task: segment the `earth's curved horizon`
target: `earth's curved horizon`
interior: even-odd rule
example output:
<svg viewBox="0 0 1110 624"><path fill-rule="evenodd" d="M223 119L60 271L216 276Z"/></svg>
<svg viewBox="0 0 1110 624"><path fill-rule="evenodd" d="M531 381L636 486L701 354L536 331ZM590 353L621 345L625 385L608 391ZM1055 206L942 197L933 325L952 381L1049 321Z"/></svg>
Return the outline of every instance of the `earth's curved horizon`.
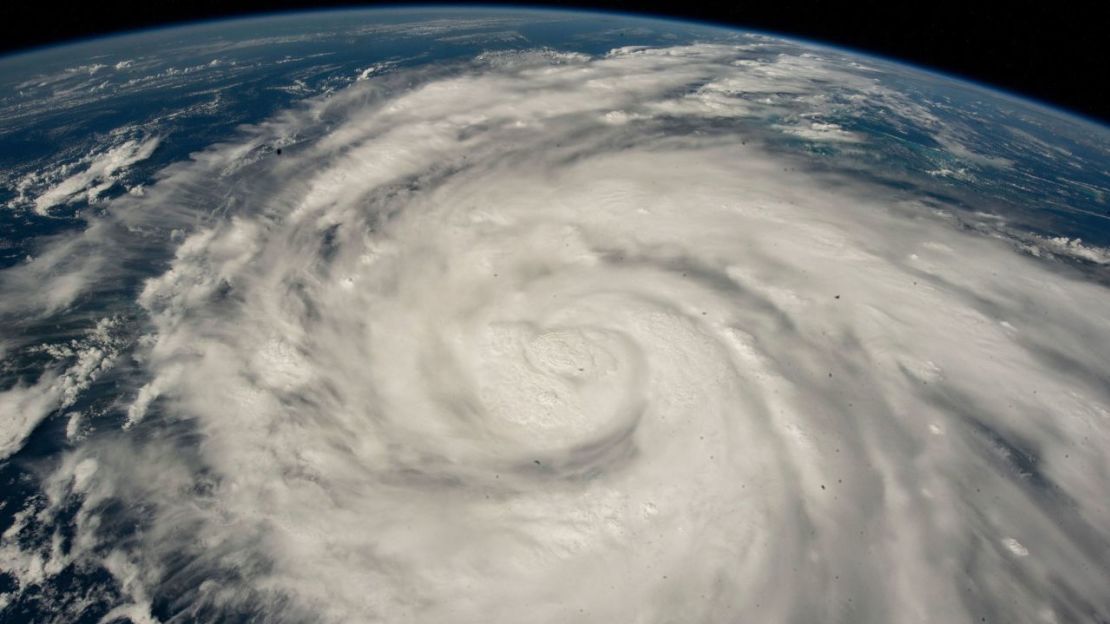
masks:
<svg viewBox="0 0 1110 624"><path fill-rule="evenodd" d="M881 52L772 29L754 28L723 21L685 17L654 12L579 7L571 9L554 8L548 5L530 4L501 5L474 3L463 5L420 3L412 4L361 6L345 6L253 12L229 16L188 19L109 32L96 33L43 43L0 53L0 62L34 54L85 46L94 46L99 42L137 36L165 34L174 31L232 24L247 25L268 20L294 19L322 15L345 14L359 15L389 13L417 14L427 12L487 11L493 13L531 13L574 14L608 19L662 22L703 29L727 31L757 35L873 60L971 86L1004 98L1016 99L1027 105L1042 108L1055 114L1072 118L1076 122L1093 125L1101 129L1110 128L1110 121L1046 98L994 83L987 79Z"/></svg>
<svg viewBox="0 0 1110 624"><path fill-rule="evenodd" d="M1048 104L852 50L731 27L615 13L532 8L426 6L288 13L186 24L63 43L0 58L0 622L812 622L1110 622L1110 185L1110 126Z"/></svg>

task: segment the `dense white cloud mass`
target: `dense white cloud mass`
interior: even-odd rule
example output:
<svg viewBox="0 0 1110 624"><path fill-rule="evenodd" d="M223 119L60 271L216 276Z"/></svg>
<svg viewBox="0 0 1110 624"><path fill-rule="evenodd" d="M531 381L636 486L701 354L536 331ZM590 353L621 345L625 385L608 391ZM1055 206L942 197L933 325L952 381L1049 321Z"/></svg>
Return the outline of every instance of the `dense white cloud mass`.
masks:
<svg viewBox="0 0 1110 624"><path fill-rule="evenodd" d="M107 279L138 243L107 244L158 225L176 248L165 272L146 282L138 299L151 321L136 357L146 382L131 393L121 433L79 445L48 481L47 517L75 492L84 497L67 562L94 558L117 578L132 602L113 614L147 619L155 597L182 622L248 613L270 622L965 622L1070 622L1110 618L1110 455L1110 299L1105 288L994 238L955 228L946 206L772 149L743 119L772 119L779 94L811 101L812 115L783 119L767 130L845 146L865 139L822 118L821 86L832 82L911 115L913 105L865 77L806 53L741 63L735 46L694 45L662 49L625 48L600 58L546 51L487 55L463 66L372 76L172 167L142 195L116 199L111 218L3 277L8 288L55 275L59 288L2 308L57 309ZM0 557L27 582L62 566L5 548ZM122 541L103 539L120 502L141 511L141 529ZM0 406L27 401L61 386L45 376L40 385L0 394ZM1078 241L1045 239L1045 249L1104 257ZM78 267L65 259L84 250L96 258Z"/></svg>

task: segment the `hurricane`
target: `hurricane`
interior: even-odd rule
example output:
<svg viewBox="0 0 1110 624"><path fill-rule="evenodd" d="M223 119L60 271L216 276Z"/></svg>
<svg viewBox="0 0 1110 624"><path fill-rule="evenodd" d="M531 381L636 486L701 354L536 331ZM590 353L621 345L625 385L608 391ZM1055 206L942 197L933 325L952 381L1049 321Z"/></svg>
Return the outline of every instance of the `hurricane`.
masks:
<svg viewBox="0 0 1110 624"><path fill-rule="evenodd" d="M53 425L58 450L23 462L36 493L3 533L0 567L13 580L2 605L77 570L101 570L95 589L115 596L100 622L1056 622L1110 619L1110 462L1110 316L1105 249L1076 239L1021 233L990 217L990 201L937 187L955 173L883 166L863 130L829 119L867 107L932 130L943 150L987 170L1011 168L1008 158L979 149L920 103L868 73L812 48L784 53L770 37L732 41L617 46L600 53L522 47L376 73L300 101L160 169L149 183L106 200L81 229L45 237L32 257L0 273L6 388L0 395L4 456L13 462L33 432ZM117 169L96 167L38 195L40 208L98 185ZM127 138L123 167L166 142L152 132ZM45 328L62 325L78 337L43 341Z"/></svg>

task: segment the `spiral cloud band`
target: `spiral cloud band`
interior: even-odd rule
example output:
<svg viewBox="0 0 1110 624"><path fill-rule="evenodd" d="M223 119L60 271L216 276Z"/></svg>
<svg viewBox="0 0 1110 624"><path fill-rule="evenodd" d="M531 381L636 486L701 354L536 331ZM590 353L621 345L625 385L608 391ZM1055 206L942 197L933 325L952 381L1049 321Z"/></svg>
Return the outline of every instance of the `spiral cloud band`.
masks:
<svg viewBox="0 0 1110 624"><path fill-rule="evenodd" d="M918 121L928 112L867 77L810 54L752 57L759 45L700 45L619 49L599 57L549 51L488 54L461 64L386 74L298 107L166 170L144 193L115 200L110 215L5 276L5 286L56 279L40 298L2 304L5 312L57 310L112 286L139 252L170 243L166 269L144 281L137 298L145 324L128 362L142 379L129 393L117 434L90 436L49 476L43 519L80 493L71 549L42 559L8 547L3 559L26 580L73 561L93 559L110 571L129 597L112 615L151 620L153 605L185 622L247 613L274 622L844 622L1081 621L1110 617L1110 463L1110 299L1104 286L959 223L955 206L785 149L771 135L866 151L862 137L819 116L836 103L823 89L830 84ZM5 400L59 405L66 390L56 375ZM101 535L135 525L127 541L105 547Z"/></svg>

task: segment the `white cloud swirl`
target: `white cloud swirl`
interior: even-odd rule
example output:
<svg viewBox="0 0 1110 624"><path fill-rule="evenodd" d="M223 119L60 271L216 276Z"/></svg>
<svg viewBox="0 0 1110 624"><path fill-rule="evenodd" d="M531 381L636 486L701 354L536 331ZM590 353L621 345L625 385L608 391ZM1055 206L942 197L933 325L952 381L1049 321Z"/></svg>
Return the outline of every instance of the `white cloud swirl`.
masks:
<svg viewBox="0 0 1110 624"><path fill-rule="evenodd" d="M145 506L144 530L106 558L142 611L159 595L180 618L219 619L221 612L257 613L268 621L506 622L941 621L1069 621L1110 614L1110 510L1106 509L1110 303L1105 288L1061 272L999 240L953 229L942 211L899 191L807 166L807 160L773 150L743 123L723 127L720 119L769 117L774 93L810 97L830 80L894 102L898 95L812 55L783 56L766 64L740 63L732 46L695 45L665 49L620 49L602 58L547 52L489 55L466 67L379 76L258 127L241 143L218 146L171 170L142 196L116 200L121 224L167 221L184 228L203 209L215 215L185 234L167 271L146 283L139 300L153 322L141 363L150 377L129 407L125 435L84 445L54 478L55 501L77 486L87 502L78 523L91 555L103 525L97 506L118 498ZM796 119L776 129L814 141L859 142L836 125ZM260 147L285 144L280 157Z"/></svg>

